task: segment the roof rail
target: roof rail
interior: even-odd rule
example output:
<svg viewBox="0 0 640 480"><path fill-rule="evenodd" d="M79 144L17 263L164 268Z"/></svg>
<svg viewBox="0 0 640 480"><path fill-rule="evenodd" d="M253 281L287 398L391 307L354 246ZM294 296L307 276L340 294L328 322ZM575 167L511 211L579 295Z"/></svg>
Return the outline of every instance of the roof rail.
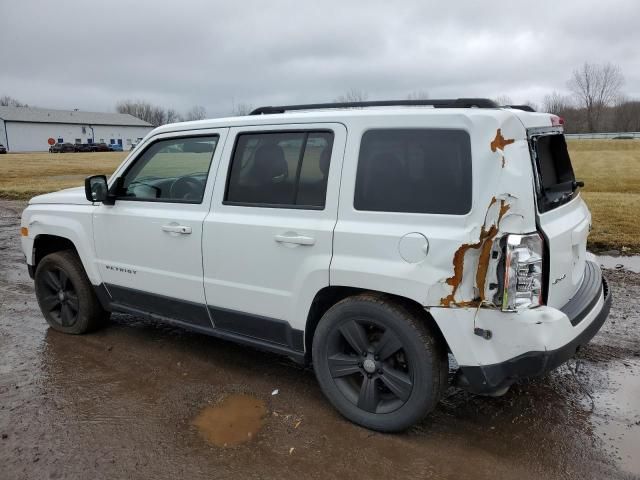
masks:
<svg viewBox="0 0 640 480"><path fill-rule="evenodd" d="M435 108L497 108L498 106L495 102L489 99L481 98L460 98L457 99L395 100L355 102L343 102L295 105L275 106L265 106L257 108L250 113L250 115L275 114L298 110L336 109L345 108L381 107L392 106L431 106Z"/></svg>
<svg viewBox="0 0 640 480"><path fill-rule="evenodd" d="M519 110L530 112L535 112L536 110L532 107L529 105L505 105L504 108L518 109Z"/></svg>

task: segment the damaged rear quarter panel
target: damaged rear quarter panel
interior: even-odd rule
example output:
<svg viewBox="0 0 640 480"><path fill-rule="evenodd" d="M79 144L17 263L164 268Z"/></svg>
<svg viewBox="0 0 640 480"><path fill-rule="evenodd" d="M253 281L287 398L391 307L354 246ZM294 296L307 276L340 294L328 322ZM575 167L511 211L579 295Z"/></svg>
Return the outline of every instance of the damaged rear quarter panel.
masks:
<svg viewBox="0 0 640 480"><path fill-rule="evenodd" d="M460 129L469 132L472 161L472 208L467 214L459 215L358 211L354 208L355 184L357 161L345 161L343 166L338 219L334 231L334 240L329 285L354 287L385 292L412 299L425 307L442 308L444 302L449 308L477 306L479 298L489 299L493 296L484 287L496 279L496 263L491 257L491 247L506 232L523 233L535 230L531 165L524 126L512 113L496 109L465 109L464 113L435 109L426 115L417 110L392 119L356 117L350 123L344 158L358 159L361 138L365 131L377 128L413 128ZM399 245L403 236L414 232L423 235L428 241L428 252L422 261L410 264L399 255ZM505 140L514 139L493 151L490 144L496 139L498 128ZM482 283L483 295L475 286Z"/></svg>
<svg viewBox="0 0 640 480"><path fill-rule="evenodd" d="M496 309L493 299L496 292L497 278L497 267L501 254L498 241L507 233L527 233L536 230L531 162L524 127L514 116L508 116L499 123L487 122L478 127L473 143L474 193L474 203L472 214L467 218L464 240L455 246L449 257L449 275L438 280L442 293L437 299L432 294L428 300L430 306L470 308L482 306ZM493 123L491 129L487 123ZM438 289L432 288L432 293Z"/></svg>

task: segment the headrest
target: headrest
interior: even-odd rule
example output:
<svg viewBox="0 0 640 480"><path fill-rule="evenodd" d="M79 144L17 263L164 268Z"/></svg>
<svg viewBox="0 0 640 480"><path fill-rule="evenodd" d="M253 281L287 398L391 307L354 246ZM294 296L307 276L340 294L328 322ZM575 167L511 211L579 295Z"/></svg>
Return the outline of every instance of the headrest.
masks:
<svg viewBox="0 0 640 480"><path fill-rule="evenodd" d="M259 147L255 154L254 160L253 177L261 183L271 183L284 181L288 176L288 165L282 148L276 144L267 144Z"/></svg>

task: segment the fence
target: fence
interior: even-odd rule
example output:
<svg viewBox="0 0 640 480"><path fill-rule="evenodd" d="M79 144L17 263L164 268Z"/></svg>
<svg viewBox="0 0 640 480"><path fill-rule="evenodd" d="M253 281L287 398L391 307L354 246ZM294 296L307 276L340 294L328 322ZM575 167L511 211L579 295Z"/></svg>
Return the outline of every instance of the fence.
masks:
<svg viewBox="0 0 640 480"><path fill-rule="evenodd" d="M609 133L585 133L565 134L565 137L569 139L640 139L640 132L611 132Z"/></svg>

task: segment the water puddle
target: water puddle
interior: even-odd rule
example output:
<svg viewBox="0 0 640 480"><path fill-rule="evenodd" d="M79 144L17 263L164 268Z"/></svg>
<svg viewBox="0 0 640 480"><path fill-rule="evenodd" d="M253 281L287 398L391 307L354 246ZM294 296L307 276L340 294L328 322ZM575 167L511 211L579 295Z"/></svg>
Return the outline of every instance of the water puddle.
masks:
<svg viewBox="0 0 640 480"><path fill-rule="evenodd" d="M594 413L592 417L595 432L602 440L608 453L612 456L617 464L624 470L631 473L640 474L640 455L638 455L640 442L640 361L626 358L621 362L611 366L607 371L609 386L600 390L596 390L593 395L594 405Z"/></svg>
<svg viewBox="0 0 640 480"><path fill-rule="evenodd" d="M609 269L623 269L637 273L640 273L640 255L623 256L598 255L595 260L602 266Z"/></svg>
<svg viewBox="0 0 640 480"><path fill-rule="evenodd" d="M267 412L264 402L252 396L239 394L235 394L225 398L222 402L214 406L207 407L201 411L192 423L197 427L200 433L208 442L220 447L232 446L249 441L256 435L262 426L264 418Z"/></svg>

